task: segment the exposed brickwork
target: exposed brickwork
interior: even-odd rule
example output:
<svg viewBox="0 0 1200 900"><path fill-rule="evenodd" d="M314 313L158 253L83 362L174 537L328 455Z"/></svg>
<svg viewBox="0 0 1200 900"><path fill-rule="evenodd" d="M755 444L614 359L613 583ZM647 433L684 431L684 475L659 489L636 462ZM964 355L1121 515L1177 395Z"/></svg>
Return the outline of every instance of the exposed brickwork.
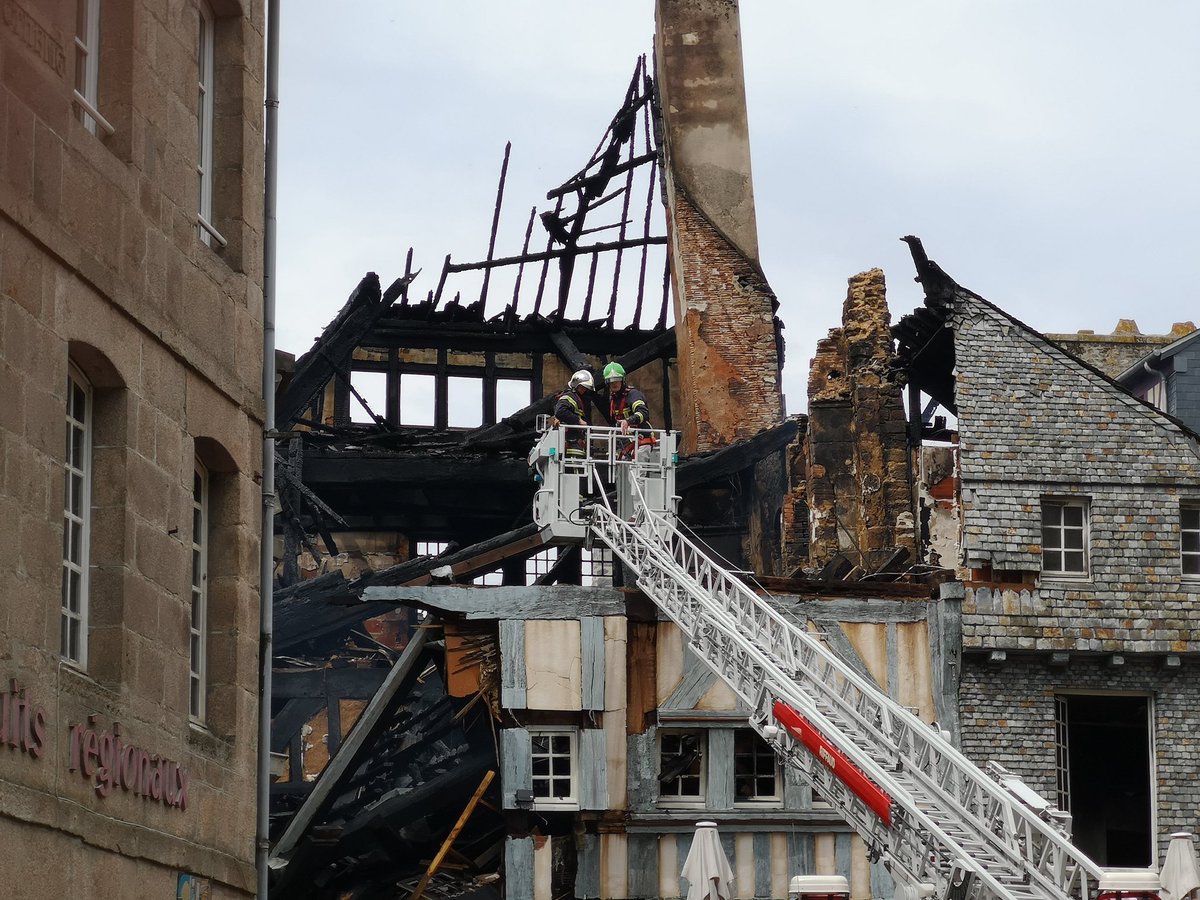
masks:
<svg viewBox="0 0 1200 900"><path fill-rule="evenodd" d="M1179 830L1195 831L1200 824L1200 733L1195 726L1195 712L1200 706L1200 660L1185 657L1180 668L1165 669L1158 661L1127 659L1125 666L1115 669L1096 658L1073 659L1068 667L1054 667L1035 657L1015 657L1001 664L989 664L977 655L964 658L960 695L962 749L977 765L994 759L1017 774L1039 793L1052 801L1056 794L1054 694L1079 690L1147 692L1153 696L1156 754L1158 832L1164 852L1169 833Z"/></svg>
<svg viewBox="0 0 1200 900"><path fill-rule="evenodd" d="M983 572L981 582L968 591L964 606L964 639L967 645L1051 649L1200 651L1200 585L1180 577L1179 500L1200 496L1200 446L1171 421L1072 360L1053 344L976 298L962 292L955 304L954 313L965 567ZM1040 508L1046 495L1086 497L1090 504L1090 576L1080 580L1038 580L1041 563Z"/></svg>
<svg viewBox="0 0 1200 900"><path fill-rule="evenodd" d="M686 452L713 450L753 435L782 421L781 358L774 308L775 302L757 268L715 230L679 190L672 200L673 277L675 281L676 325L683 412L677 425L683 432Z"/></svg>
<svg viewBox="0 0 1200 900"><path fill-rule="evenodd" d="M894 359L883 272L874 268L851 278L843 310L843 327L834 329L820 343L810 368L806 504L811 521L809 564L818 569L839 553L871 571L899 546L913 552L915 541L911 508L911 484L900 383L893 372Z"/></svg>

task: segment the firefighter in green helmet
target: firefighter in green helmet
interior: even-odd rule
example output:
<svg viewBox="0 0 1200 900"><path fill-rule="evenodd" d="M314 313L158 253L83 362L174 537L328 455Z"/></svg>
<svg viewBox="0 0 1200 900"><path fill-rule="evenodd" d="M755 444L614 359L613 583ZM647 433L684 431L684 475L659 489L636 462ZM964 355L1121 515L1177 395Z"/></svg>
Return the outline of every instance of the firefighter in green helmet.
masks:
<svg viewBox="0 0 1200 900"><path fill-rule="evenodd" d="M627 383L625 370L620 363L610 362L604 367L603 376L608 386L610 398L610 420L626 434L633 430L644 430L652 428L649 416L649 410L644 394Z"/></svg>

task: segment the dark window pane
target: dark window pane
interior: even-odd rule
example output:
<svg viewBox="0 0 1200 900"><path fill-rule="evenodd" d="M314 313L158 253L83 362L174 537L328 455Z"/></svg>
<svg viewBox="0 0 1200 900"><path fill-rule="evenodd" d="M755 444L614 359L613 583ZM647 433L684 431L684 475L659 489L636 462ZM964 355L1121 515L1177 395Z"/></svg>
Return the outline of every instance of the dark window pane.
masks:
<svg viewBox="0 0 1200 900"><path fill-rule="evenodd" d="M1200 507L1181 507L1181 517L1182 527L1186 529L1200 529Z"/></svg>
<svg viewBox="0 0 1200 900"><path fill-rule="evenodd" d="M1061 531L1056 528L1042 528L1042 544L1044 549L1051 550L1059 548L1061 537Z"/></svg>
<svg viewBox="0 0 1200 900"><path fill-rule="evenodd" d="M1064 546L1066 549L1083 550L1083 531L1080 529L1067 529L1064 533Z"/></svg>
<svg viewBox="0 0 1200 900"><path fill-rule="evenodd" d="M551 736L551 744L553 752L557 754L565 754L569 753L570 745L569 735L564 734Z"/></svg>
<svg viewBox="0 0 1200 900"><path fill-rule="evenodd" d="M1200 554L1188 554L1183 556L1182 565L1182 570L1184 574L1191 575L1200 574Z"/></svg>
<svg viewBox="0 0 1200 900"><path fill-rule="evenodd" d="M680 778L681 794L688 796L698 796L700 791L700 782L698 777L690 775Z"/></svg>
<svg viewBox="0 0 1200 900"><path fill-rule="evenodd" d="M539 779L535 778L532 782L532 788L534 796L544 798L550 796L550 783L549 779Z"/></svg>
<svg viewBox="0 0 1200 900"><path fill-rule="evenodd" d="M544 756L534 756L532 759L532 774L535 776L545 776L549 774L550 768L550 762L548 757Z"/></svg>
<svg viewBox="0 0 1200 900"><path fill-rule="evenodd" d="M1044 526L1049 525L1056 525L1061 523L1061 512L1062 508L1060 505L1051 503L1043 503L1042 508L1042 523Z"/></svg>
<svg viewBox="0 0 1200 900"><path fill-rule="evenodd" d="M1083 506L1073 505L1063 507L1063 521L1064 525L1073 526L1081 526L1083 523Z"/></svg>
<svg viewBox="0 0 1200 900"><path fill-rule="evenodd" d="M775 781L773 777L769 778L760 777L757 781L757 795L767 797L775 795Z"/></svg>
<svg viewBox="0 0 1200 900"><path fill-rule="evenodd" d="M1062 570L1062 554L1057 551L1049 551L1043 550L1043 570L1053 572Z"/></svg>
<svg viewBox="0 0 1200 900"><path fill-rule="evenodd" d="M1186 552L1195 552L1200 551L1200 532L1192 531L1184 531L1181 536L1182 538L1182 549Z"/></svg>
<svg viewBox="0 0 1200 900"><path fill-rule="evenodd" d="M571 793L571 785L569 779L553 779L553 796L561 798L569 797Z"/></svg>
<svg viewBox="0 0 1200 900"><path fill-rule="evenodd" d="M549 750L549 735L532 735L532 752L535 754L546 754Z"/></svg>
<svg viewBox="0 0 1200 900"><path fill-rule="evenodd" d="M1064 566L1063 571L1074 572L1085 572L1084 555L1082 552L1074 551L1069 551L1064 554Z"/></svg>

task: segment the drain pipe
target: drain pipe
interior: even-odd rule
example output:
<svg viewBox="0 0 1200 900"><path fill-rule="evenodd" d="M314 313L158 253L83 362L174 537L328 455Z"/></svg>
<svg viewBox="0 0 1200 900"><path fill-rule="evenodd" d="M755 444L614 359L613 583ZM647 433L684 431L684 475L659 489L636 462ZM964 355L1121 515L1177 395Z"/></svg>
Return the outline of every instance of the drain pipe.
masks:
<svg viewBox="0 0 1200 900"><path fill-rule="evenodd" d="M280 4L278 0L267 0L266 26L267 30L265 100L265 159L263 249L263 338L262 391L264 407L264 427L262 453L262 523L260 557L259 729L258 736L256 862L257 900L267 900L269 893L269 813L271 758L270 748L273 645L273 605L275 488L274 481L275 437L275 385L276 227Z"/></svg>

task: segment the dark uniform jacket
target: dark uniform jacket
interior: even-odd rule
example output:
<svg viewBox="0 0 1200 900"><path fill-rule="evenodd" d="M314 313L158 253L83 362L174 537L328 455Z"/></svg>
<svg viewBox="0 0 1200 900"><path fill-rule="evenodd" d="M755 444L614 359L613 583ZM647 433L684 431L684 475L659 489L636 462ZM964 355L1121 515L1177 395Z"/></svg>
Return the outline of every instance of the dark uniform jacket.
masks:
<svg viewBox="0 0 1200 900"><path fill-rule="evenodd" d="M643 429L648 429L652 427L649 418L649 411L644 394L636 388L626 386L619 392L610 395L610 416L615 426L621 419L628 420L630 428Z"/></svg>
<svg viewBox="0 0 1200 900"><path fill-rule="evenodd" d="M561 425L571 426L588 425L590 421L590 404L585 400L580 398L575 391L570 390L560 395L556 403L553 414ZM582 455L585 445L585 441L582 431L568 431L566 435L567 452L571 455Z"/></svg>

